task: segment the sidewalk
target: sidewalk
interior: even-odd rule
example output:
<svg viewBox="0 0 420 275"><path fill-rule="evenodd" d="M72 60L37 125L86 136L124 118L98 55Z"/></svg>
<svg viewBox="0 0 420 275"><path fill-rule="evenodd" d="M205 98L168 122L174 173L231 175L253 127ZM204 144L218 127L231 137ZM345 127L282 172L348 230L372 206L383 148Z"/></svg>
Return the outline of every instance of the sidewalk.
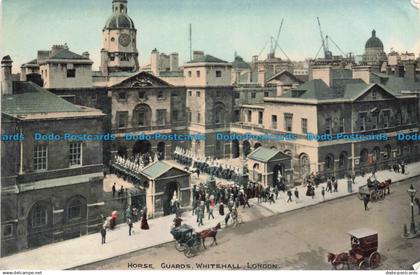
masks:
<svg viewBox="0 0 420 275"><path fill-rule="evenodd" d="M56 270L68 269L106 259L173 241L170 229L173 223L174 215L148 220L150 230L140 230L140 221L134 224L134 234L128 237L128 226L124 224L118 225L116 229L107 231L106 244L101 245L101 237L99 233L84 236L75 239L54 243L6 257L0 259L0 270L15 269ZM322 202L321 189L327 183L322 183L315 191L315 198L307 197L305 187L298 187L300 198L297 203L293 194L293 203L287 203L287 194L282 192L275 204L263 203L258 204L255 198L250 200L252 207L238 210L244 222L255 218L254 214L258 212L259 216L270 216L313 205ZM403 175L388 171L380 171L375 174L379 182L389 178L394 182L420 175L420 162L406 165L406 175ZM347 179L338 180L338 193L325 193L325 201L356 194L359 186L366 184L369 173L363 177L356 177L352 193L347 193ZM224 223L216 208L214 212L215 219L207 220L207 213L205 213L204 226L197 227L196 218L190 211L182 214L183 222L194 227L197 232L214 226L219 222ZM363 209L362 201L359 206Z"/></svg>

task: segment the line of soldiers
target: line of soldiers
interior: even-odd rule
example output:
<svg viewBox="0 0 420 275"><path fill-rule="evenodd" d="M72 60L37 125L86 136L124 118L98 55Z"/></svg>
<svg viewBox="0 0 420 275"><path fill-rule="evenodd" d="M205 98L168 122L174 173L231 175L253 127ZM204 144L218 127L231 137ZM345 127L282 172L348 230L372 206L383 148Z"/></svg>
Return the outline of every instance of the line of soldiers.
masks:
<svg viewBox="0 0 420 275"><path fill-rule="evenodd" d="M234 182L238 182L240 178L244 173L239 167L233 167L230 165L219 163L217 159L213 159L209 157L205 157L199 156L193 153L188 149L184 149L180 147L176 147L174 154L174 158L177 162L182 164L186 166L192 172L198 172L196 171L204 172L217 177L229 180L233 180Z"/></svg>

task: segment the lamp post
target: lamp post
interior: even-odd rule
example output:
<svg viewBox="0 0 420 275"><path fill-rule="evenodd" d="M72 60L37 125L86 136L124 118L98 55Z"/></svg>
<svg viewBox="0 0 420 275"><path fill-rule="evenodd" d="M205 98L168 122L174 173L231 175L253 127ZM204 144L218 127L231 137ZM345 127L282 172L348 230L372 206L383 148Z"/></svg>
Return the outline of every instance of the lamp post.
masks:
<svg viewBox="0 0 420 275"><path fill-rule="evenodd" d="M408 226L404 225L404 232L402 235L403 238L409 238L407 239L418 237L416 236L420 235L420 232L417 231L414 219L414 199L417 192L417 191L414 187L412 183L410 187L407 191L408 194L410 198L411 214L411 216L410 229L408 233L407 227Z"/></svg>
<svg viewBox="0 0 420 275"><path fill-rule="evenodd" d="M410 230L410 234L415 235L417 234L416 229L415 223L414 220L414 200L417 190L414 188L412 184L411 184L410 188L407 191L408 195L409 194L411 201L410 206L411 204L411 219Z"/></svg>

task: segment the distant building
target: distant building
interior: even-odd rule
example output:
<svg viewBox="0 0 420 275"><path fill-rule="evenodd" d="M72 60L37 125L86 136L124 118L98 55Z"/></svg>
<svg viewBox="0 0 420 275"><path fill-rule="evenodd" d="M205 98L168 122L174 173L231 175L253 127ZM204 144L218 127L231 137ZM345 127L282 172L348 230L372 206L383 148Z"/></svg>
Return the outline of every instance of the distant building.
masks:
<svg viewBox="0 0 420 275"><path fill-rule="evenodd" d="M231 82L233 85L236 84L247 84L252 82L252 70L250 64L249 64L243 60L243 58L239 56L235 56L235 58L233 62L232 63L232 73Z"/></svg>
<svg viewBox="0 0 420 275"><path fill-rule="evenodd" d="M362 62L367 65L374 66L377 71L380 69L376 69L381 67L383 63L387 61L387 57L385 52L384 51L384 47L382 41L376 36L376 32L374 29L372 32L372 36L368 39L365 45L365 51L364 53Z"/></svg>

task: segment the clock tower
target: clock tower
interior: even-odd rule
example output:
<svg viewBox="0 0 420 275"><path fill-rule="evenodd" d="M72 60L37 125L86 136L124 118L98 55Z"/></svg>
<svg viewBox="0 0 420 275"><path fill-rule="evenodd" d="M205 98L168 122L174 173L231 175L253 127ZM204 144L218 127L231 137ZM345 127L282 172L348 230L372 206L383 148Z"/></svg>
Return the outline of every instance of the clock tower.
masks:
<svg viewBox="0 0 420 275"><path fill-rule="evenodd" d="M135 72L139 70L138 53L136 45L137 45L137 41L136 37L137 31L131 18L127 14L127 0L112 0L112 15L107 21L103 30L103 47L101 51L101 64L100 68L103 74L107 75L113 72Z"/></svg>

